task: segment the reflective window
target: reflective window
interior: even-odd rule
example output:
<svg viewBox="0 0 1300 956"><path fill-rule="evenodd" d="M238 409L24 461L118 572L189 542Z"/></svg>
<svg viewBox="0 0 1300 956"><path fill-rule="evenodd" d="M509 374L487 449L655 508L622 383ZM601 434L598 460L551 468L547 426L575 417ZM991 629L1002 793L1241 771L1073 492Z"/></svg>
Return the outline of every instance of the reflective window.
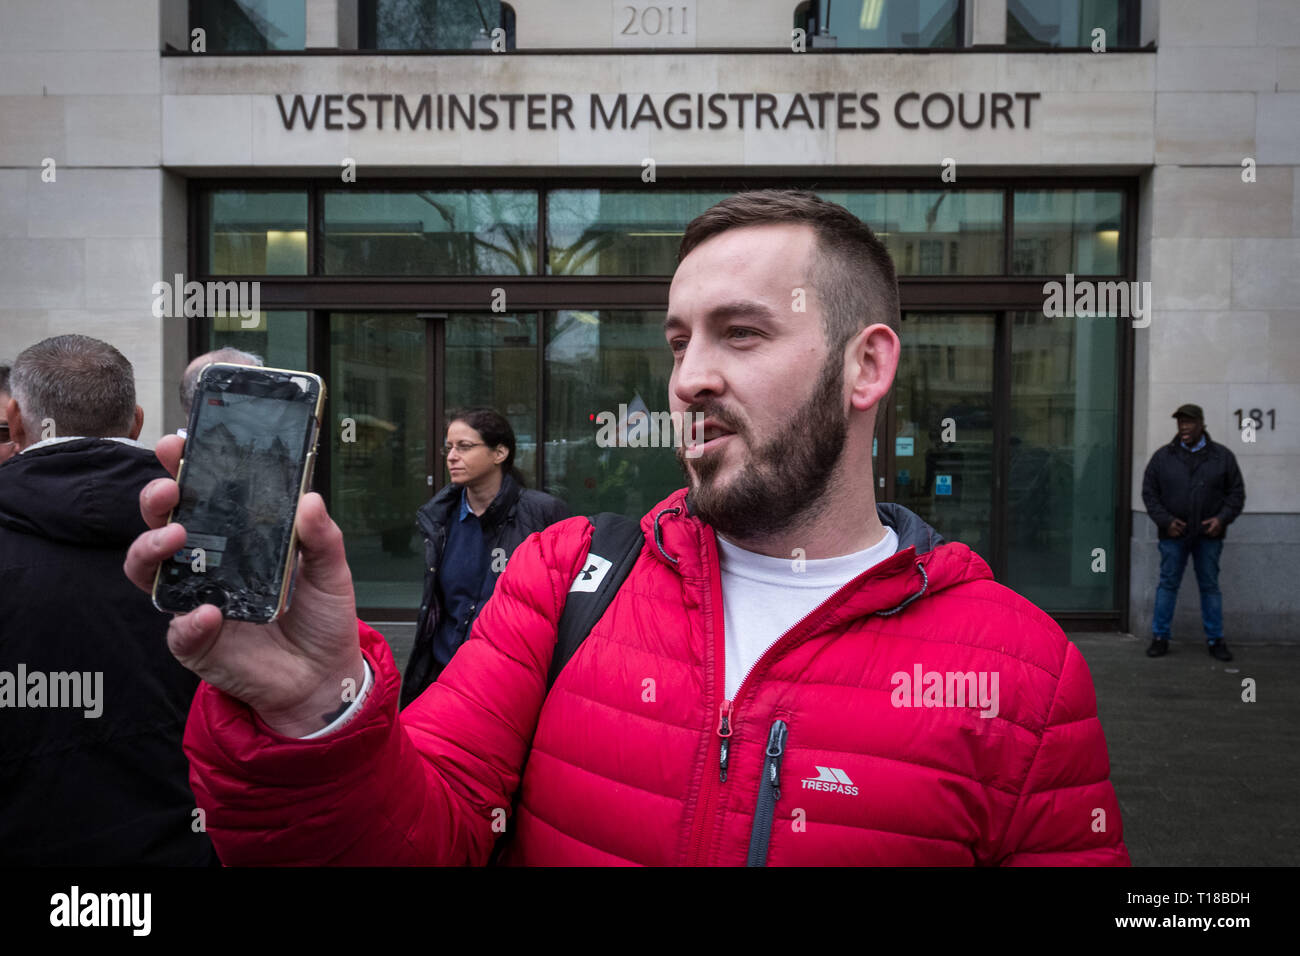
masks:
<svg viewBox="0 0 1300 956"><path fill-rule="evenodd" d="M516 438L515 467L523 474L529 487L538 488L537 475L538 410L537 391L537 316L533 314L456 314L446 320L444 407L449 411L459 406L487 405L508 418ZM435 484L440 487L449 481L444 458L435 474ZM438 435L440 445L444 436Z"/></svg>
<svg viewBox="0 0 1300 956"><path fill-rule="evenodd" d="M662 192L598 190L556 190L548 193L547 208L548 273L556 275L670 275L676 270L678 249L686 224L731 192Z"/></svg>
<svg viewBox="0 0 1300 956"><path fill-rule="evenodd" d="M417 609L422 595L424 557L415 522L416 511L433 493L428 481L427 433L426 321L407 314L331 314L328 420L321 441L332 441L330 514L342 529L358 607Z"/></svg>
<svg viewBox="0 0 1300 956"><path fill-rule="evenodd" d="M663 311L590 311L566 310L546 315L546 491L565 500L576 515L612 511L638 519L674 490L686 484L674 453L671 433L666 440L662 428L638 427L637 420L643 413L650 425L661 425L668 410L668 384L673 361L663 335Z"/></svg>
<svg viewBox="0 0 1300 956"><path fill-rule="evenodd" d="M505 30L506 49L514 49L515 17L511 7L496 0L360 0L360 45L362 49L401 50L489 49L492 29L500 27Z"/></svg>
<svg viewBox="0 0 1300 956"><path fill-rule="evenodd" d="M273 50L303 50L305 46L306 21L305 12L306 0L189 0L190 29L201 28L205 31L206 53L247 52Z"/></svg>
<svg viewBox="0 0 1300 956"><path fill-rule="evenodd" d="M1019 275L1113 275L1122 272L1123 193L1117 190L1035 190L1016 191L1014 201L1013 273Z"/></svg>
<svg viewBox="0 0 1300 956"><path fill-rule="evenodd" d="M992 504L993 444L994 439L993 394L995 317L991 315L904 313L900 335L903 345L895 386L896 424L894 455L895 500L931 524L946 540L964 543L987 561L991 560L990 517Z"/></svg>
<svg viewBox="0 0 1300 956"><path fill-rule="evenodd" d="M205 212L208 228L208 273L214 275L301 275L307 273L307 232L308 200L306 192L268 192L241 190L214 190L206 194Z"/></svg>
<svg viewBox="0 0 1300 956"><path fill-rule="evenodd" d="M261 356L266 366L297 370L308 370L307 341L307 313L303 311L267 311L260 313L257 324L246 328L243 323L250 321L237 315L212 317L209 321L210 328L208 350L226 347L232 347Z"/></svg>
<svg viewBox="0 0 1300 956"><path fill-rule="evenodd" d="M796 25L807 30L810 47L867 48L953 48L962 44L961 0L862 0L856 2L816 0L796 7Z"/></svg>
<svg viewBox="0 0 1300 956"><path fill-rule="evenodd" d="M1003 192L998 190L897 190L885 192L818 192L822 197L843 206L872 228L891 254L898 275L986 275L1003 273Z"/></svg>
<svg viewBox="0 0 1300 956"><path fill-rule="evenodd" d="M1007 0L1007 45L1014 47L1092 47L1096 28L1104 31L1106 49L1138 46L1138 0Z"/></svg>
<svg viewBox="0 0 1300 956"><path fill-rule="evenodd" d="M458 190L437 192L333 191L324 195L323 236L325 273L333 275L494 275L535 274L537 267L537 193L533 191L478 191Z"/></svg>
<svg viewBox="0 0 1300 956"><path fill-rule="evenodd" d="M1115 321L1045 317L1039 312L1012 313L1010 464L1008 480L1008 562L1006 583L1041 607L1057 610L1101 610L1114 608L1116 600L1116 561L1115 494L1118 462L1117 355L1120 327Z"/></svg>

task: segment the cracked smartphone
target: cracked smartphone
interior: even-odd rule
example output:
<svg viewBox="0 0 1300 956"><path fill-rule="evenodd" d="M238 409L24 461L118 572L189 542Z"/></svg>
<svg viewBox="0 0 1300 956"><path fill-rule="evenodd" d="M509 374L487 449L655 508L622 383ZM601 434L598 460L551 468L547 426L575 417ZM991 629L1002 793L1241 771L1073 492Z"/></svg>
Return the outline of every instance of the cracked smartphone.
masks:
<svg viewBox="0 0 1300 956"><path fill-rule="evenodd" d="M186 531L185 546L160 565L154 583L153 602L160 610L184 614L203 604L215 604L228 619L265 623L275 620L289 605L296 566L297 544L295 520L299 500L311 483L325 392L321 378L308 372L215 363L205 366L198 381L178 477L181 499L168 520L182 524Z"/></svg>

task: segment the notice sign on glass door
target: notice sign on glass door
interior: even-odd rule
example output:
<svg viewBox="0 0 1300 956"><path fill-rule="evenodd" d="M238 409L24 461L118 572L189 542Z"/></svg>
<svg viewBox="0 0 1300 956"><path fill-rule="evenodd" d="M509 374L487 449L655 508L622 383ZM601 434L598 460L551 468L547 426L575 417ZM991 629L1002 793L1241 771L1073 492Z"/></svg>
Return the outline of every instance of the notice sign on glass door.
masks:
<svg viewBox="0 0 1300 956"><path fill-rule="evenodd" d="M952 475L936 475L935 495L952 496Z"/></svg>
<svg viewBox="0 0 1300 956"><path fill-rule="evenodd" d="M914 454L914 437L896 437L895 444L895 457L912 457Z"/></svg>

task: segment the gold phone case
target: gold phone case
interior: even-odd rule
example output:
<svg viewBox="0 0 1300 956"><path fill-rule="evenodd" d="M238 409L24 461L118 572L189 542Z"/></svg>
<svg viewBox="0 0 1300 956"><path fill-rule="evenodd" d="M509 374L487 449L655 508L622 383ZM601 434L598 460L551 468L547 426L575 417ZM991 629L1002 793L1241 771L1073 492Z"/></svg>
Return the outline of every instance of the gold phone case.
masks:
<svg viewBox="0 0 1300 956"><path fill-rule="evenodd" d="M268 367L235 365L230 363L209 363L200 371L196 396L202 392L203 378L211 368L277 373L308 378L316 383L318 392L316 404L312 414L313 432L309 449L303 463L285 562L280 570L281 583L277 602L270 616L265 618L240 617L231 619L248 621L252 623L272 623L290 606L294 577L293 572L298 550L298 542L296 522L298 504L310 486L314 473L327 386L319 376L306 371ZM158 602L163 563L156 570L151 596L155 607L168 613L188 613L179 609L164 607ZM193 431L197 422L199 408L197 401L191 412L186 433ZM186 461L182 455L176 478L179 485L184 479ZM168 517L168 523L172 523L177 509L173 508Z"/></svg>

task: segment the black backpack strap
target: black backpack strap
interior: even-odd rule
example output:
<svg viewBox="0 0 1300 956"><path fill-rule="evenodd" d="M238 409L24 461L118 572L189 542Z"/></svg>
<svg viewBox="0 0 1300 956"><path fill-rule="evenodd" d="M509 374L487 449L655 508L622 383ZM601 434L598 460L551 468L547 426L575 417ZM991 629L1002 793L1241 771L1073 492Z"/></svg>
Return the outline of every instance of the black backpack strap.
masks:
<svg viewBox="0 0 1300 956"><path fill-rule="evenodd" d="M588 554L571 586L557 630L557 641L547 682L548 692L561 672L605 612L639 556L645 539L638 522L615 513L602 513L587 519L594 527ZM498 838L489 860L489 865L499 864L515 834L512 826ZM517 791L513 799L512 819L517 810L520 797Z"/></svg>
<svg viewBox="0 0 1300 956"><path fill-rule="evenodd" d="M588 519L594 527L589 552L571 586L558 627L556 644L547 683L548 689L606 611L640 554L644 539L639 522L619 514L605 512Z"/></svg>

